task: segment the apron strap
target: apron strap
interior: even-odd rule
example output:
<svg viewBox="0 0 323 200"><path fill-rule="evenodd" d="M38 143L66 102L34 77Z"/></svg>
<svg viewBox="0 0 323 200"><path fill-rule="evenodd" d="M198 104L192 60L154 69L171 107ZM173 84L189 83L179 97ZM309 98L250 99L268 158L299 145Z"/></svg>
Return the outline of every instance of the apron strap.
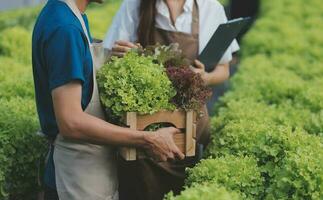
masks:
<svg viewBox="0 0 323 200"><path fill-rule="evenodd" d="M194 0L194 2L192 14L192 35L197 36L199 35L199 9L198 5L197 0Z"/></svg>
<svg viewBox="0 0 323 200"><path fill-rule="evenodd" d="M91 46L91 42L89 36L88 30L87 29L83 18L80 11L76 5L75 0L59 0L61 1L67 4L67 5L71 10L73 13L78 19L81 24L83 30L86 36L89 46L90 48Z"/></svg>

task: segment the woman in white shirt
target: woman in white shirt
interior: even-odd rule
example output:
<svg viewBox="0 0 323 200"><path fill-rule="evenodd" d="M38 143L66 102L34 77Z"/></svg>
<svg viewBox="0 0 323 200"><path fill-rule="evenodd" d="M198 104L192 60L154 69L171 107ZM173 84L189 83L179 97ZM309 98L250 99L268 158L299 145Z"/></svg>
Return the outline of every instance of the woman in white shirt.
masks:
<svg viewBox="0 0 323 200"><path fill-rule="evenodd" d="M229 78L229 63L232 58L232 53L240 48L235 40L225 53L220 62L212 72L206 72L203 64L195 59L202 51L219 25L227 21L223 6L215 0L125 0L114 19L104 41L104 47L110 51L112 56L122 56L132 48L136 48L138 43L143 46L152 45L158 43L167 45L171 43L178 43L185 56L190 59L192 64L192 70L200 74L207 85L212 86L222 83ZM140 160L130 163L119 161L120 200L158 200L163 198L164 194L171 190L178 194L182 188L185 177L185 167L194 165L196 158L187 159L183 162L170 161L161 163L150 160ZM198 123L198 142L206 145L209 135L207 132L208 116L207 115Z"/></svg>

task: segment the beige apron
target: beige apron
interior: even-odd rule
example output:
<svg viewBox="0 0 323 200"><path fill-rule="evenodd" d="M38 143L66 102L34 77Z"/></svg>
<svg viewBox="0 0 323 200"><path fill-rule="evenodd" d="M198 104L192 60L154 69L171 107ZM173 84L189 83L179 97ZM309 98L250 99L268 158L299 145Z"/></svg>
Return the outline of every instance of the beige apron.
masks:
<svg viewBox="0 0 323 200"><path fill-rule="evenodd" d="M164 162L156 162L149 159L133 161L134 162L125 161L119 158L118 165L118 169L120 185L119 189L120 195L120 200L162 200L165 194L172 190L177 195L183 188L185 177L185 168L194 166L198 160L195 156L190 158L186 158L184 161ZM198 6L195 0L192 15L193 19L192 24L192 34L168 31L157 28L155 28L154 33L155 43L159 43L164 45L168 45L172 43L178 43L180 48L185 56L189 59L191 63L197 58L199 47L199 19ZM209 136L208 129L209 119L206 107L205 105L202 109L204 113L203 117L198 120L197 130L198 142L205 144Z"/></svg>
<svg viewBox="0 0 323 200"><path fill-rule="evenodd" d="M58 195L60 200L118 200L118 183L115 152L113 148L109 146L105 146L90 144L85 142L75 141L65 139L59 134L55 142L54 157L56 183ZM85 110L85 112L93 116L103 119L105 118L100 102L96 79L96 71L102 66L104 57L103 48L102 43L91 44L85 24L80 12L75 4L74 0L60 0L66 3L73 13L78 18L87 37L91 51L93 62L93 88L92 97L89 104Z"/></svg>

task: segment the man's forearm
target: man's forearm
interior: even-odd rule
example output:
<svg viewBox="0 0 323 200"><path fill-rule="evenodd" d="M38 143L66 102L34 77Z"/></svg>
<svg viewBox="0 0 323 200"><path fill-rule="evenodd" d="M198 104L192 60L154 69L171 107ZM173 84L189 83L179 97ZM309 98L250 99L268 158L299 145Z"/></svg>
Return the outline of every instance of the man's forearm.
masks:
<svg viewBox="0 0 323 200"><path fill-rule="evenodd" d="M140 131L130 130L132 129L120 127L106 122L100 119L83 112L76 115L75 119L71 120L71 125L65 126L66 128L62 128L62 135L69 138L74 139L87 141L91 143L100 144L107 144L121 146L125 146L144 147L148 145L146 139L145 141L144 132Z"/></svg>
<svg viewBox="0 0 323 200"><path fill-rule="evenodd" d="M171 127L162 129L152 133L138 131L113 125L88 114L83 111L80 103L82 90L81 84L77 81L71 81L71 82L62 86L55 88L52 93L55 115L60 134L64 137L69 139L86 141L90 143L105 145L139 147L143 148L159 159L165 161L169 158L172 159L175 157L183 158L185 156L179 150L174 142L173 137L179 130Z"/></svg>

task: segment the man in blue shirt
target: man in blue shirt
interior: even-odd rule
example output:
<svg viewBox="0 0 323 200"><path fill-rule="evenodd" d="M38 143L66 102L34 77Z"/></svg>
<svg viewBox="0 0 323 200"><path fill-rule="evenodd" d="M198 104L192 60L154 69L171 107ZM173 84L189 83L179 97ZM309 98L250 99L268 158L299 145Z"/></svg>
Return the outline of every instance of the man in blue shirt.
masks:
<svg viewBox="0 0 323 200"><path fill-rule="evenodd" d="M82 199L118 199L112 190L117 188L117 181L114 181L115 174L114 167L115 160L110 146L126 146L142 148L158 159L164 160L184 157L173 141L173 135L179 131L173 128L161 129L152 133L142 132L116 126L103 121L102 113L95 101L98 97L92 58L91 49L91 37L87 18L84 12L90 2L101 2L101 0L49 0L39 15L33 32L32 45L33 70L36 98L36 103L42 132L53 142L46 167L44 181L46 188L45 199L61 199L65 200Z"/></svg>

